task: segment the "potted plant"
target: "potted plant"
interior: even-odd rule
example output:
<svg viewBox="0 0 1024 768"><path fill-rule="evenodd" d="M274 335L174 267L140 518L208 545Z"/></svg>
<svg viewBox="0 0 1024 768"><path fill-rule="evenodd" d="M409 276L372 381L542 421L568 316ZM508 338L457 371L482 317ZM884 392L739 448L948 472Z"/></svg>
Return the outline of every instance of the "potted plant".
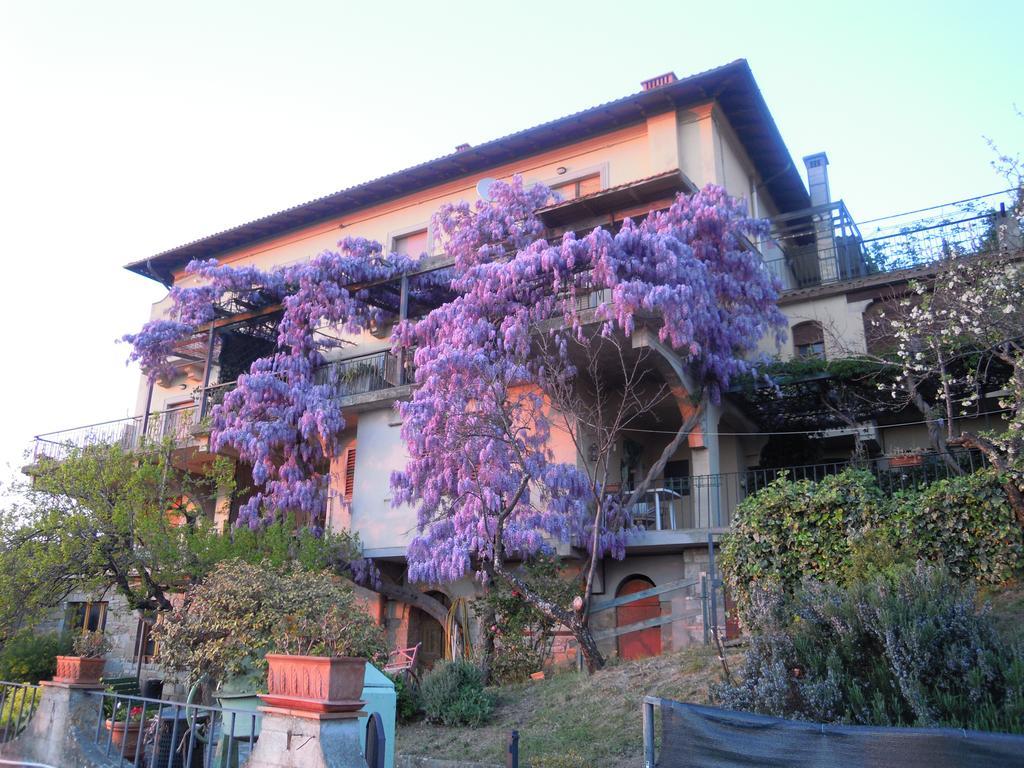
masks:
<svg viewBox="0 0 1024 768"><path fill-rule="evenodd" d="M102 677L105 661L104 657L111 647L109 639L102 632L84 632L73 639L74 656L56 656L57 667L53 682L78 685L97 685Z"/></svg>
<svg viewBox="0 0 1024 768"><path fill-rule="evenodd" d="M895 468L912 467L922 465L924 456L920 450L915 449L913 450L897 450L889 459L890 467Z"/></svg>
<svg viewBox="0 0 1024 768"><path fill-rule="evenodd" d="M109 701L105 703L106 728L111 734L110 747L118 754L122 754L130 759L134 758L143 724L144 711L142 706L130 705L125 702L118 702L116 707ZM108 687L108 691L114 690Z"/></svg>
<svg viewBox="0 0 1024 768"><path fill-rule="evenodd" d="M264 702L273 706L316 712L356 711L365 703L360 700L367 661L381 652L380 630L358 606L331 605L321 616L307 610L290 613L282 617L275 640L277 653L268 653L268 694L259 696Z"/></svg>
<svg viewBox="0 0 1024 768"><path fill-rule="evenodd" d="M285 565L255 564L234 560L220 563L205 580L189 590L181 606L172 612L153 630L159 645L158 661L168 670L185 673L191 681L206 680L223 707L255 710L260 702L257 694L267 693L268 654L309 655L319 653L361 656L360 662L386 651L382 630L356 601L353 587L328 571L311 571ZM324 700L358 701L360 689L349 699L332 699L338 690L327 688ZM272 676L282 680L280 671Z"/></svg>

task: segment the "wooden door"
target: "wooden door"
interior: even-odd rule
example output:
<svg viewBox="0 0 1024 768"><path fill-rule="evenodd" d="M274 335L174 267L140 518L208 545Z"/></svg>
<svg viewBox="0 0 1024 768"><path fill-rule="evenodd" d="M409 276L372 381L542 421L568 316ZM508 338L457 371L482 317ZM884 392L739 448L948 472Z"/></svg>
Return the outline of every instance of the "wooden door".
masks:
<svg viewBox="0 0 1024 768"><path fill-rule="evenodd" d="M617 639L619 657L623 659L639 659L661 654L661 627L657 626L621 635ZM623 627L649 619L661 616L660 598L656 595L639 599L616 608L616 627ZM624 582L618 590L617 598L643 591L652 587L653 583L646 579L635 577Z"/></svg>

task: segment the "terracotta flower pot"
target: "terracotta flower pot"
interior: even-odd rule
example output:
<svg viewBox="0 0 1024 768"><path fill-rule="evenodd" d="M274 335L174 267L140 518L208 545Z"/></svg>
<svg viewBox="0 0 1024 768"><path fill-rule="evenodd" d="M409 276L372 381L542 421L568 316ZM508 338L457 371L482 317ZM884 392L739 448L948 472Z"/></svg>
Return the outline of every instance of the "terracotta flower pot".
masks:
<svg viewBox="0 0 1024 768"><path fill-rule="evenodd" d="M910 454L901 455L890 457L889 461L890 467L895 467L893 468L919 466L923 463L923 459L922 455Z"/></svg>
<svg viewBox="0 0 1024 768"><path fill-rule="evenodd" d="M111 732L111 753L122 754L130 761L134 759L142 727L140 722L126 724L123 720L113 722L109 718L106 722L106 729ZM122 753L122 743L124 748Z"/></svg>
<svg viewBox="0 0 1024 768"><path fill-rule="evenodd" d="M71 684L99 684L104 668L105 658L93 658L73 656L56 656L57 667L53 682Z"/></svg>
<svg viewBox="0 0 1024 768"><path fill-rule="evenodd" d="M260 696L264 703L276 707L321 713L355 711L365 704L359 698L363 688L366 660L361 658L343 657L298 656L279 654L266 654L269 666L267 682L269 692Z"/></svg>

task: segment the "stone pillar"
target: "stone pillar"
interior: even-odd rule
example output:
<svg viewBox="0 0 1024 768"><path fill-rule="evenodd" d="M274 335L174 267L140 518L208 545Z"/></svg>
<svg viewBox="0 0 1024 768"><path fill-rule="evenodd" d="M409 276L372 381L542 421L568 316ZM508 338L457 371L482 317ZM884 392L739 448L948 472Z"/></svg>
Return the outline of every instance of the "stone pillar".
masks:
<svg viewBox="0 0 1024 768"><path fill-rule="evenodd" d="M0 745L0 757L64 768L94 767L113 763L100 752L95 742L95 732L101 704L100 697L87 695L92 691L102 690L102 686L94 684L73 684L43 681L41 699L37 710L23 733L11 741Z"/></svg>
<svg viewBox="0 0 1024 768"><path fill-rule="evenodd" d="M259 708L263 715L259 738L246 764L246 768L368 768L362 753L359 717L366 717L366 712L319 713L265 706Z"/></svg>

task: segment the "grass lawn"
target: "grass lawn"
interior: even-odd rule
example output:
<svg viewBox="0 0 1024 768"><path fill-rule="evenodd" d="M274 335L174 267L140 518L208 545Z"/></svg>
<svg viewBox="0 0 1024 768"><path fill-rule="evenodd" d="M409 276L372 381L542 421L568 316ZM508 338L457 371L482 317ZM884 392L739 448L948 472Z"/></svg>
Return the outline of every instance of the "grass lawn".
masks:
<svg viewBox="0 0 1024 768"><path fill-rule="evenodd" d="M519 730L521 763L529 765L538 758L546 758L575 753L579 760L549 764L569 768L576 766L637 767L642 759L641 700L644 694L706 704L709 684L722 680L721 666L715 654L703 646L642 661L615 663L592 676L575 672L563 672L544 680L497 688L498 705L491 723L480 728L432 726L422 722L398 726L397 753L504 765L504 747L510 729ZM740 661L739 654L731 654L730 663L734 666Z"/></svg>

